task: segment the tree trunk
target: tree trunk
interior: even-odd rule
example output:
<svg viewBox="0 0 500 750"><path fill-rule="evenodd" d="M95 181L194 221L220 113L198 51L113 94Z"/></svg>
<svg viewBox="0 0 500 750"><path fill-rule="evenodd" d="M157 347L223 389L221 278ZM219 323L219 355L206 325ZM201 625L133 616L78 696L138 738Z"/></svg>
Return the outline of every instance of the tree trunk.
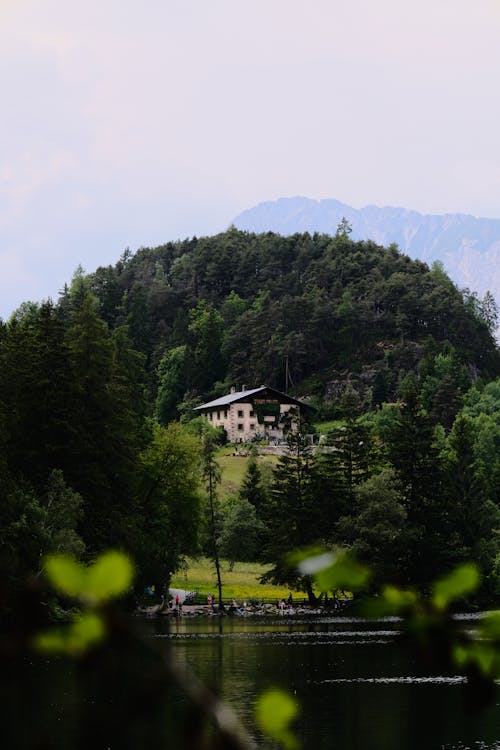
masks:
<svg viewBox="0 0 500 750"><path fill-rule="evenodd" d="M305 587L308 598L308 604L313 605L317 604L317 598L313 591L312 584L310 577L308 576L305 580Z"/></svg>

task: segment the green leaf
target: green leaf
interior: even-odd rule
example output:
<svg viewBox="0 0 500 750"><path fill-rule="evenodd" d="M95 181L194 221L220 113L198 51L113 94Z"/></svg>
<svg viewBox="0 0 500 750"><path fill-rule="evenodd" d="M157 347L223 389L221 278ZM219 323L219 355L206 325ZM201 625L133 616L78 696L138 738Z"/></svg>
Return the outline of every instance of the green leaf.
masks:
<svg viewBox="0 0 500 750"><path fill-rule="evenodd" d="M364 587L370 576L370 570L356 562L348 553L341 551L336 553L327 552L307 558L301 561L298 566L300 573L304 575L314 575L315 581L319 589L324 592L342 589L356 590Z"/></svg>
<svg viewBox="0 0 500 750"><path fill-rule="evenodd" d="M500 611L492 611L485 615L480 623L480 635L482 637L498 641L500 640Z"/></svg>
<svg viewBox="0 0 500 750"><path fill-rule="evenodd" d="M90 611L77 615L71 623L65 628L55 628L36 634L34 641L34 646L39 652L54 654L63 654L73 656L81 655L89 649L102 641L106 634L106 627L103 619L98 613Z"/></svg>
<svg viewBox="0 0 500 750"><path fill-rule="evenodd" d="M399 589L393 586L388 585L384 587L382 594L385 600L390 607L395 611L399 611L413 607L418 602L418 595L413 591Z"/></svg>
<svg viewBox="0 0 500 750"><path fill-rule="evenodd" d="M119 596L126 592L129 588L133 579L134 572L132 563L128 556L118 551L108 551L99 557L94 564L86 568L70 557L58 554L46 556L45 565L45 572L50 582L57 590L66 595L78 598L89 604L97 604Z"/></svg>
<svg viewBox="0 0 500 750"><path fill-rule="evenodd" d="M46 557L44 569L46 575L53 587L61 593L68 596L77 597L81 595L85 588L86 575L86 571L85 567L67 555L57 554L52 554Z"/></svg>
<svg viewBox="0 0 500 750"><path fill-rule="evenodd" d="M256 703L255 710L256 720L261 729L266 735L279 742L288 750L296 750L299 746L298 740L290 729L290 724L296 717L298 713L298 705L296 700L287 692L278 688L271 688L260 695Z"/></svg>
<svg viewBox="0 0 500 750"><path fill-rule="evenodd" d="M133 566L129 558L124 554L117 551L108 551L99 557L95 563L89 568L87 572L86 595L100 601L106 600L117 597L125 593L129 588L133 579Z"/></svg>
<svg viewBox="0 0 500 750"><path fill-rule="evenodd" d="M70 630L69 646L72 653L85 651L89 648L96 645L104 639L106 632L106 627L103 618L96 612L89 611L83 613L75 618L74 622Z"/></svg>
<svg viewBox="0 0 500 750"><path fill-rule="evenodd" d="M456 645L453 650L453 658L457 667L463 669L469 664L474 664L484 676L496 676L498 666L496 656L495 648L490 644L482 642L476 642L465 645Z"/></svg>
<svg viewBox="0 0 500 750"><path fill-rule="evenodd" d="M433 587L433 603L439 609L445 609L451 601L461 598L475 590L480 582L480 575L478 567L474 564L470 563L466 563L456 567L451 573L436 582Z"/></svg>

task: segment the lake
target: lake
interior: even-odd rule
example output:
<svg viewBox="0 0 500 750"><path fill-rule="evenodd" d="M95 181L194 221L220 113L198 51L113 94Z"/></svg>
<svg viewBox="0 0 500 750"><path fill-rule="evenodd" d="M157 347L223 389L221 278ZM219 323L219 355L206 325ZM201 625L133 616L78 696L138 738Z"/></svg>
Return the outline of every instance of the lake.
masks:
<svg viewBox="0 0 500 750"><path fill-rule="evenodd" d="M160 652L171 648L177 659L187 664L230 703L260 747L273 747L255 731L252 712L256 696L265 689L276 685L293 693L302 708L295 730L305 750L500 750L500 710L498 694L487 709L471 715L464 702L464 686L459 676L431 674L405 650L397 620L369 621L343 617L273 617L255 617L132 619L143 640L130 642L118 634L112 644L82 662L27 656L9 673L0 674L1 747L31 750L155 750L179 748L187 727L196 719L183 695L165 677ZM460 624L467 629L474 628L474 620L463 619ZM156 647L144 652L142 642Z"/></svg>
<svg viewBox="0 0 500 750"><path fill-rule="evenodd" d="M344 750L417 750L439 748L450 750L486 750L500 747L500 707L498 698L485 710L473 715L465 708L462 679L455 675L430 675L406 652L398 635L398 622L394 620L371 622L354 618L295 619L286 617L273 619L227 618L221 619L180 619L147 623L148 636L172 645L178 658L187 662L202 679L214 685L233 707L256 738L263 744L253 728L252 707L259 692L272 685L283 687L295 695L301 706L301 714L295 728L304 748ZM464 620L464 627L471 628L475 622Z"/></svg>

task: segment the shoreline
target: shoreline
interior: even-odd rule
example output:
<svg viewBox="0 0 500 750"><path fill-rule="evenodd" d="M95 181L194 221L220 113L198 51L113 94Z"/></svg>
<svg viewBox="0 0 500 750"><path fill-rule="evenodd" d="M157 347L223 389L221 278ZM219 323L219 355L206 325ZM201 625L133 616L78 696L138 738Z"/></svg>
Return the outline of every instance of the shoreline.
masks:
<svg viewBox="0 0 500 750"><path fill-rule="evenodd" d="M135 610L134 615L151 618L156 617L178 618L199 616L208 618L217 617L235 617L239 618L275 616L320 615L340 615L346 613L351 607L344 605L337 607L324 607L303 605L295 607L287 606L281 609L278 605L270 604L259 606L248 606L244 608L240 607L236 609L228 606L220 614L217 606L185 604L178 610L174 607L163 607L159 604L146 607L140 607Z"/></svg>

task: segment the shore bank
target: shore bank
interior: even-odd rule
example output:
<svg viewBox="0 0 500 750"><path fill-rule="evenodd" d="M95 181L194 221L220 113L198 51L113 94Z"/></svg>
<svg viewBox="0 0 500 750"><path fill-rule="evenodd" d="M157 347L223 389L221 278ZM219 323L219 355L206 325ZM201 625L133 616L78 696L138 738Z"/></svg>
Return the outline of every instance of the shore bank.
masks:
<svg viewBox="0 0 500 750"><path fill-rule="evenodd" d="M149 617L196 617L201 616L209 618L219 616L248 617L314 615L328 615L344 613L348 605L343 604L338 607L330 606L326 607L322 606L286 606L282 608L274 604L266 604L257 606L249 605L245 607L226 607L220 613L217 606L201 605L192 605L186 604L179 608L173 607L162 608L160 604L148 607L138 608L135 613L140 616Z"/></svg>

